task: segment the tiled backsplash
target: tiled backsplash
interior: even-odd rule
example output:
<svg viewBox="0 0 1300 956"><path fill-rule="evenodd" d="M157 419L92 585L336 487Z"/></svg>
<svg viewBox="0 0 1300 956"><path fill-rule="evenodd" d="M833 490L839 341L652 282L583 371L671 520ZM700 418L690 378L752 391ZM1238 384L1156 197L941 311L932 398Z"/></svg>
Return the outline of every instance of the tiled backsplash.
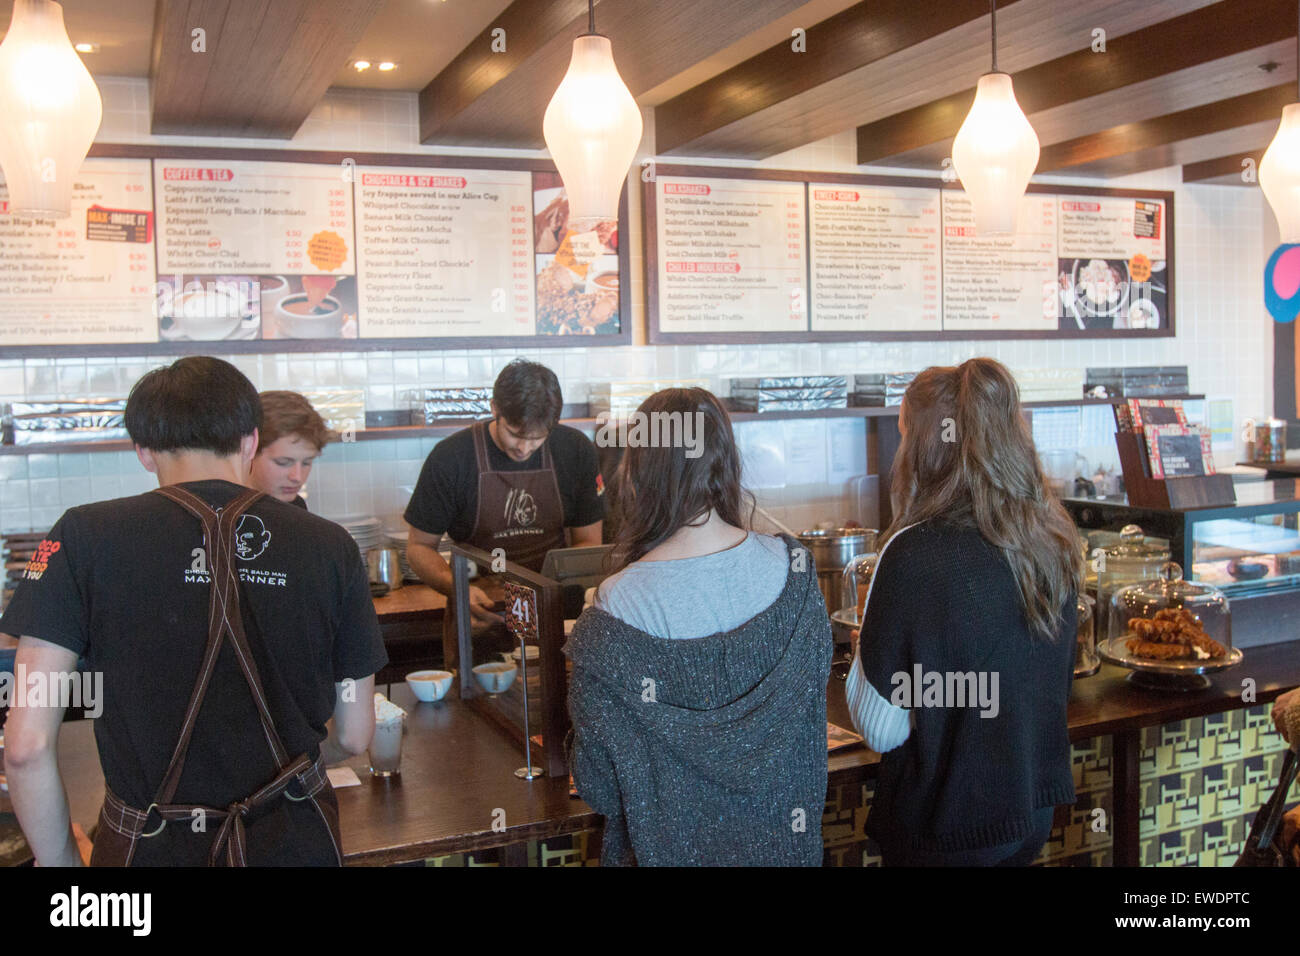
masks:
<svg viewBox="0 0 1300 956"><path fill-rule="evenodd" d="M397 408L403 391L424 386L490 384L499 368L518 355L546 363L557 372L567 402L585 402L591 383L626 378L700 377L721 391L724 376L756 372L843 373L916 369L988 354L1014 368L1187 364L1193 391L1233 399L1236 419L1268 413L1271 407L1272 333L1262 300L1262 267L1277 238L1273 220L1257 189L1182 185L1176 168L1111 183L1176 191L1176 338L1132 340L995 341L660 347L638 345L618 348L227 355L260 388L365 387L369 409ZM415 94L332 89L291 142L148 136L148 87L143 79L99 79L106 111L98 139L104 142L472 154L496 151L418 147ZM773 423L740 424L736 429L752 473L760 476L759 503L795 528L853 517L843 476L865 464L865 427L861 421L798 421L773 429ZM70 506L148 490L154 482L131 453L0 456L0 531L44 529ZM397 528L406 493L434 439L409 438L331 446L307 483L312 510L330 516L372 512ZM7 359L0 349L0 401L124 394L141 374L169 358ZM858 172L851 131L756 164L776 168ZM631 310L636 342L645 339L640 193L634 188L630 202ZM653 156L653 111L647 110L642 157ZM825 462L815 461L818 448L825 449ZM712 162L672 157L671 162Z"/></svg>

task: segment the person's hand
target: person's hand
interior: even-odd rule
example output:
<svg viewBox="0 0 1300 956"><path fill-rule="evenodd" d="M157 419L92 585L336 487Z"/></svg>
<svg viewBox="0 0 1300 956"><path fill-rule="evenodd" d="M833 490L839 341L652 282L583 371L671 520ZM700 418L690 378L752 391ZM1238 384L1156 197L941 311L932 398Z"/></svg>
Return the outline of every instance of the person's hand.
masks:
<svg viewBox="0 0 1300 956"><path fill-rule="evenodd" d="M1288 730L1286 714L1290 711L1300 708L1300 687L1278 696L1274 703L1271 716L1276 728L1286 741L1295 749L1298 742ZM1293 724L1297 722L1296 715L1290 718Z"/></svg>
<svg viewBox="0 0 1300 956"><path fill-rule="evenodd" d="M1295 862L1300 866L1300 845L1293 845L1300 836L1300 805L1283 815L1281 841L1284 852L1289 852Z"/></svg>
<svg viewBox="0 0 1300 956"><path fill-rule="evenodd" d="M502 617L493 611L494 603L481 588L471 585L469 589L469 597L471 617L477 622L485 625L502 623Z"/></svg>

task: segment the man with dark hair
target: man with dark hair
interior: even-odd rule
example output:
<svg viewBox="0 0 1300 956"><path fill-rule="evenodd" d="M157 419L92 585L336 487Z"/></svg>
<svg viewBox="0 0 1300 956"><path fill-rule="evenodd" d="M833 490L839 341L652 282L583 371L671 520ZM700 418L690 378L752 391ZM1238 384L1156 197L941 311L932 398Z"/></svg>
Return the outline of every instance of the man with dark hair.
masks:
<svg viewBox="0 0 1300 956"><path fill-rule="evenodd" d="M28 675L69 673L83 654L92 674L102 674L103 706L95 736L107 787L91 863L98 865L340 865L337 803L324 771L325 760L365 751L373 730L373 676L387 661L357 544L337 525L244 486L258 445L259 397L253 386L233 365L211 357L188 357L144 375L131 391L124 419L141 463L160 481L155 492L72 508L61 517L26 570L0 622L0 631L20 636L16 665ZM6 725L6 770L16 814L40 865L79 865L56 756L63 703L15 700Z"/></svg>
<svg viewBox="0 0 1300 956"><path fill-rule="evenodd" d="M442 536L491 552L501 547L508 560L539 571L546 553L554 548L600 544L603 513L602 487L594 444L578 430L558 424L563 400L556 375L544 365L517 358L504 368L494 384L491 421L466 428L437 443L426 460L404 517L410 527L407 558L421 579L450 598L453 591L451 569L436 549ZM470 587L470 613L478 626L501 622L484 588ZM479 652L490 651L489 643L479 642ZM446 614L449 634L453 615Z"/></svg>

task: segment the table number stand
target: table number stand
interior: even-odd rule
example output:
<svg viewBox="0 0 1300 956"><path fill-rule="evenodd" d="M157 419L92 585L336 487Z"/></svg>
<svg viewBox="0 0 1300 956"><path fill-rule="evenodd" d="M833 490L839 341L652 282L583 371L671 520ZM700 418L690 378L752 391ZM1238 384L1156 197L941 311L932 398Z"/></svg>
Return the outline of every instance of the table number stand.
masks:
<svg viewBox="0 0 1300 956"><path fill-rule="evenodd" d="M460 698L516 740L522 733L525 764L515 775L528 781L542 774L564 778L569 774L564 744L570 726L567 705L567 676L563 647L565 640L561 584L509 561L494 578L503 583L509 599L506 611L507 626L520 643L519 681L523 700L523 726L492 701L473 677L472 624L468 613L470 560L482 569L493 568L493 555L476 548L452 543L451 548L456 629L454 647L443 647L446 658L460 661L457 676ZM540 722L542 741L540 768L533 765L529 719L527 641L530 630L526 618L532 618L539 652L536 662L540 679Z"/></svg>

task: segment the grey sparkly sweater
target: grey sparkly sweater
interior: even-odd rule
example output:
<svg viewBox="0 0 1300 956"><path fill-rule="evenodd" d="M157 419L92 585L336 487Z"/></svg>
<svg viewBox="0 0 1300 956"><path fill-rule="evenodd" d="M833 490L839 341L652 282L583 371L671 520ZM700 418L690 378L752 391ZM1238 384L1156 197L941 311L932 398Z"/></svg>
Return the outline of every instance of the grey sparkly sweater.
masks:
<svg viewBox="0 0 1300 956"><path fill-rule="evenodd" d="M583 611L564 650L573 662L569 699L573 728L568 740L569 762L581 798L606 818L601 865L820 865L822 860L821 820L827 787L826 686L833 651L829 622L810 555L792 560L783 592L773 604L735 629L696 639L663 639L648 634L595 607ZM797 541L786 538L788 552L799 548Z"/></svg>

